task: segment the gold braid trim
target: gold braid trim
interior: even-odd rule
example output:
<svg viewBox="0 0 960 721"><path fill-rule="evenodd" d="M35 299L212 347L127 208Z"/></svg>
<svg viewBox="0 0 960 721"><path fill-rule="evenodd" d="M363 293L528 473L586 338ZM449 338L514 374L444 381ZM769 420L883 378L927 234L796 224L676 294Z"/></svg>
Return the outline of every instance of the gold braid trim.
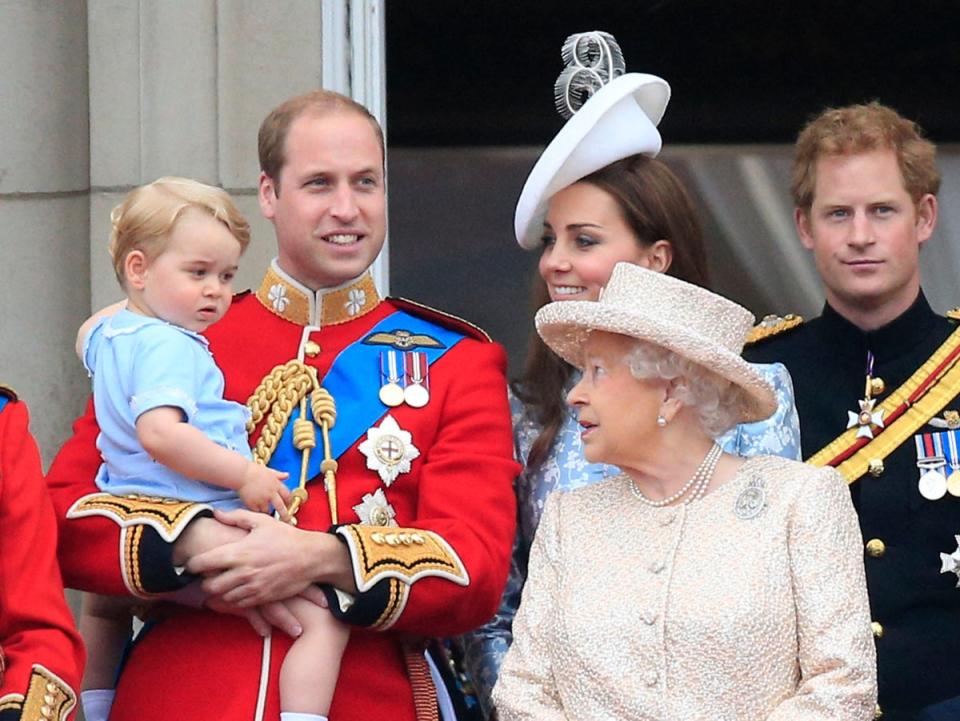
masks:
<svg viewBox="0 0 960 721"><path fill-rule="evenodd" d="M274 452L293 410L306 395L319 386L316 370L301 361L294 359L282 365L276 366L261 382L247 401L247 405L251 412L251 418L246 427L249 435L261 421L266 420L253 450L254 461L266 466Z"/></svg>
<svg viewBox="0 0 960 721"><path fill-rule="evenodd" d="M804 321L803 317L795 314L789 314L785 316L767 315L751 329L747 336L745 343L748 346L777 335L802 325Z"/></svg>
<svg viewBox="0 0 960 721"><path fill-rule="evenodd" d="M903 414L885 427L883 431L836 467L850 485L868 472L870 459L883 460L905 442L936 415L960 392L960 362L954 361L953 365L943 370L925 392L911 404ZM960 344L960 330L955 330L918 370L878 406L887 416L908 400L915 390L920 387ZM825 466L857 441L856 434L858 428L850 428L804 462L817 466Z"/></svg>
<svg viewBox="0 0 960 721"><path fill-rule="evenodd" d="M22 707L23 700L24 698L22 694L18 693L11 693L0 698L0 712L8 710L15 710L19 711Z"/></svg>
<svg viewBox="0 0 960 721"><path fill-rule="evenodd" d="M316 369L296 359L275 367L261 382L247 401L252 416L246 427L249 435L256 427L266 418L253 450L254 461L266 466L275 451L294 409L299 406L300 414L293 427L293 446L302 453L299 486L293 491L288 510L290 523L296 525L295 515L308 498L306 486L311 451L317 446L314 422L321 426L324 458L321 464L332 522L338 523L335 475L338 463L331 457L329 431L335 423L336 411L333 396L320 385Z"/></svg>
<svg viewBox="0 0 960 721"><path fill-rule="evenodd" d="M388 579L389 587L389 596L387 604L380 616L370 628L377 631L383 631L387 630L394 625L399 618L405 608L409 594L410 586L394 578Z"/></svg>

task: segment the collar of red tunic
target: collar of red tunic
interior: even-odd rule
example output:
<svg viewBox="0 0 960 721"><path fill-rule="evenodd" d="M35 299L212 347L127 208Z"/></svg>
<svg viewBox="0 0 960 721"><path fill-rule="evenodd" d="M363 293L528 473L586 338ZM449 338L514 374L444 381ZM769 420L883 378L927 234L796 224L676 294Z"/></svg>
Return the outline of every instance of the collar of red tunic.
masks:
<svg viewBox="0 0 960 721"><path fill-rule="evenodd" d="M301 284L283 271L274 258L256 293L257 300L272 313L299 325L322 327L346 322L360 317L375 309L382 301L369 271L357 278L339 286L314 291Z"/></svg>

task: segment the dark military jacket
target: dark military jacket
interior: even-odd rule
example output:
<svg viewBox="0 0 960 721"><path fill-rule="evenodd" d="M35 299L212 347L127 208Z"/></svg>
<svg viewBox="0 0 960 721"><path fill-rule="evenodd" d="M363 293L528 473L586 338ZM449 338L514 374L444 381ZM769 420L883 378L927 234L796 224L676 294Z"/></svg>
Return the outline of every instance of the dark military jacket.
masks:
<svg viewBox="0 0 960 721"><path fill-rule="evenodd" d="M949 494L934 502L923 498L918 489L917 453L913 434L884 459L881 466L851 482L851 490L865 544L865 564L878 656L879 703L884 721L918 718L921 709L949 699L957 706L941 717L930 709L923 718L960 719L960 591L957 574L942 571L941 553L950 554L957 550L960 531L960 499ZM864 398L868 350L874 354L873 376L883 379L885 390L877 395L879 404L916 372L957 328L954 322L934 313L921 292L913 306L897 319L875 331L863 332L825 304L821 317L747 347L745 357L752 362L783 362L792 375L801 430L803 458L808 459L847 429L848 411L859 411L858 400ZM925 424L916 434L942 432L944 428ZM949 401L945 409L960 410L960 397Z"/></svg>

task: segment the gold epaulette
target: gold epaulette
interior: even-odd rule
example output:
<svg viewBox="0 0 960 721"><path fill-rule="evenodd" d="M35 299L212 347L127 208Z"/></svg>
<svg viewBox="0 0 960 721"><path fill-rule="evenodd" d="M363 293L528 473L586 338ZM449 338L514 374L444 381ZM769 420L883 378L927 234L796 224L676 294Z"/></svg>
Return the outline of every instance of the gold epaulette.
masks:
<svg viewBox="0 0 960 721"><path fill-rule="evenodd" d="M947 311L945 314L948 319L956 321L960 321L960 306Z"/></svg>
<svg viewBox="0 0 960 721"><path fill-rule="evenodd" d="M789 314L785 316L769 315L766 316L752 328L746 339L746 345L751 345L778 335L798 327L803 324L804 320L801 316L794 314Z"/></svg>
<svg viewBox="0 0 960 721"><path fill-rule="evenodd" d="M0 396L4 397L12 401L17 401L18 399L17 393L9 386L0 383Z"/></svg>
<svg viewBox="0 0 960 721"><path fill-rule="evenodd" d="M491 337L482 329L469 321L441 310L408 299L397 297L390 297L389 300L400 308L413 314L435 322L446 327L451 328L475 339L488 342L492 341Z"/></svg>

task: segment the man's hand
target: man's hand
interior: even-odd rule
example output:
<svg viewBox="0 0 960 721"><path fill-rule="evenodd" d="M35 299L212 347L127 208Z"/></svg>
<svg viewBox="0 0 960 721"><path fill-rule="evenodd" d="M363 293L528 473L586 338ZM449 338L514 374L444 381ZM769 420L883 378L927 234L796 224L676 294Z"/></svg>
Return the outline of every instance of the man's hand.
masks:
<svg viewBox="0 0 960 721"><path fill-rule="evenodd" d="M349 555L345 546L331 534L301 530L265 515L243 510L226 512L217 511L215 517L221 523L249 531L242 539L202 553L190 559L187 565L188 570L206 577L203 586L205 591L241 608L247 608L289 598L301 594L314 582L329 583L351 593L356 592Z"/></svg>
<svg viewBox="0 0 960 721"><path fill-rule="evenodd" d="M266 637L274 626L293 638L299 637L303 630L296 617L287 606L284 601L277 601L255 607L241 608L226 602L220 596L210 596L205 600L204 605L208 609L219 613L245 617L260 637Z"/></svg>
<svg viewBox="0 0 960 721"><path fill-rule="evenodd" d="M255 462L248 462L240 484L237 490L239 497L248 509L265 513L269 513L271 504L284 521L290 520L286 505L290 502L291 495L289 490L282 481L287 478L289 473L278 471Z"/></svg>

